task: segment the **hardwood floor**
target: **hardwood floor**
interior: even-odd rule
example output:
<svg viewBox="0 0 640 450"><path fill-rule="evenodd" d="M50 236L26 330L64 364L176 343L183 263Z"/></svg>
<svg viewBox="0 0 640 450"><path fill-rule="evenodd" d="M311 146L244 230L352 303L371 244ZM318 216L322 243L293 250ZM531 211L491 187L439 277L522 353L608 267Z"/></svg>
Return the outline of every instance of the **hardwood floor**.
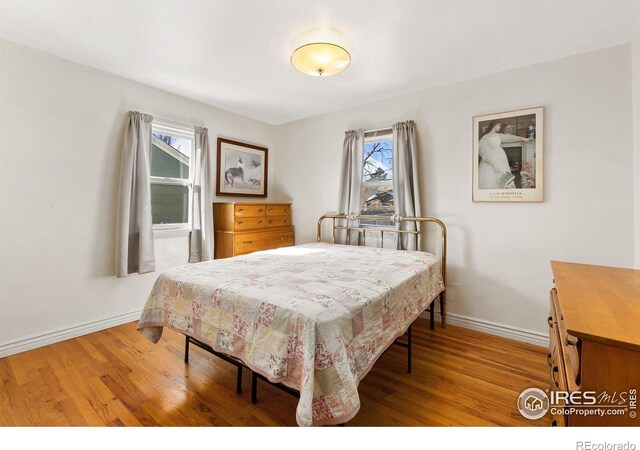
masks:
<svg viewBox="0 0 640 450"><path fill-rule="evenodd" d="M210 355L196 346L191 347L190 365L183 364L184 336L166 328L159 344L152 344L136 331L136 323L131 323L45 347L0 359L0 426L247 426L294 425L297 399L263 382L259 382L258 404L250 404L250 374L245 370L242 395L235 394L235 367ZM452 326L429 331L427 321L420 319L413 327L413 374L406 374L406 349L394 345L384 354L360 384L361 410L348 426L550 426L549 417L534 421L525 420L516 409L516 400L521 391L528 387L548 388L547 349Z"/></svg>

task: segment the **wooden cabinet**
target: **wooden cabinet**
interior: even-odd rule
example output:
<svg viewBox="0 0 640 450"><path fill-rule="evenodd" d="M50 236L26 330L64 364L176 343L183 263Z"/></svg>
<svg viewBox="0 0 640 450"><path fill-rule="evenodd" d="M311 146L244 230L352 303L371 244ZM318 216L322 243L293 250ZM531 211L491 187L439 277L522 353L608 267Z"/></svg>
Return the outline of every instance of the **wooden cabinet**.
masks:
<svg viewBox="0 0 640 450"><path fill-rule="evenodd" d="M241 255L257 251L294 245L294 231L291 218L291 204L287 203L213 203L214 237L214 258L218 259Z"/></svg>
<svg viewBox="0 0 640 450"><path fill-rule="evenodd" d="M569 414L553 414L553 424L559 426L640 426L638 394L640 387L640 271L635 270L551 261L555 285L550 293L550 311L548 319L550 339L548 359L550 370L551 392L565 392L574 393L572 398L566 399L561 393L559 403L575 411ZM576 412L591 409L593 396L598 406L604 406L605 415L583 414Z"/></svg>

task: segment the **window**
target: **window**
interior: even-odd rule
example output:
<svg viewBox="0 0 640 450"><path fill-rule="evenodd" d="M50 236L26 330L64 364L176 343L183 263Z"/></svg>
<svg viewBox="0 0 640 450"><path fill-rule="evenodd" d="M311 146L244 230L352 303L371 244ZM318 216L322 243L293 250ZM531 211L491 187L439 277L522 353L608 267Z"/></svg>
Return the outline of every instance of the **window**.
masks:
<svg viewBox="0 0 640 450"><path fill-rule="evenodd" d="M390 129L379 132L365 133L363 177L361 196L361 215L380 215L389 216L394 213L393 179L392 156L393 146L392 133ZM392 223L388 221L362 220L361 225L380 225L387 226Z"/></svg>
<svg viewBox="0 0 640 450"><path fill-rule="evenodd" d="M152 220L155 231L170 230L185 230L191 228L191 221L192 157L195 147L194 130L184 127L155 121L152 125L152 139L150 168Z"/></svg>

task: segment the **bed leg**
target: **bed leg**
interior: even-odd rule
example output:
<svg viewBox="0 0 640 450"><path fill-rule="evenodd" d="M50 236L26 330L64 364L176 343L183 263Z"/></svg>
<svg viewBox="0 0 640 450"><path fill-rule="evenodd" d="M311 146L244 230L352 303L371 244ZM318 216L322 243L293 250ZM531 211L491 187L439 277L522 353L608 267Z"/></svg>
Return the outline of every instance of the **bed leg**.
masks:
<svg viewBox="0 0 640 450"><path fill-rule="evenodd" d="M430 315L430 324L429 326L431 330L434 330L435 312L435 299L431 304L429 309Z"/></svg>
<svg viewBox="0 0 640 450"><path fill-rule="evenodd" d="M189 363L189 343L190 345L189 337L185 335L185 342L184 359L184 363L187 364Z"/></svg>
<svg viewBox="0 0 640 450"><path fill-rule="evenodd" d="M243 367L239 366L237 368L237 379L236 390L237 394L241 394L242 392L242 368Z"/></svg>
<svg viewBox="0 0 640 450"><path fill-rule="evenodd" d="M251 403L256 405L257 401L257 385L258 377L257 373L253 372L252 372L251 393Z"/></svg>
<svg viewBox="0 0 640 450"><path fill-rule="evenodd" d="M411 374L412 370L412 333L411 326L409 326L407 332L408 336L407 345L408 360L407 369L407 373Z"/></svg>
<svg viewBox="0 0 640 450"><path fill-rule="evenodd" d="M446 303L445 292L444 290L441 294L440 302L441 316L441 327L444 328L446 327Z"/></svg>

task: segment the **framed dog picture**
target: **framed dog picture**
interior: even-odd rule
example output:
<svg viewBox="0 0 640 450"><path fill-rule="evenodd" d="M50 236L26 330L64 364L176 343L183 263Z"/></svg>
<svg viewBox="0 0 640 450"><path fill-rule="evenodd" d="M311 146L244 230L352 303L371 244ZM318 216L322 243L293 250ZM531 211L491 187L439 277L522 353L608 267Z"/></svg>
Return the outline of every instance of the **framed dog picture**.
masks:
<svg viewBox="0 0 640 450"><path fill-rule="evenodd" d="M268 148L221 138L217 138L217 172L216 195L223 196L267 197L268 165Z"/></svg>
<svg viewBox="0 0 640 450"><path fill-rule="evenodd" d="M473 202L543 202L543 107L534 108L477 116L473 118Z"/></svg>

